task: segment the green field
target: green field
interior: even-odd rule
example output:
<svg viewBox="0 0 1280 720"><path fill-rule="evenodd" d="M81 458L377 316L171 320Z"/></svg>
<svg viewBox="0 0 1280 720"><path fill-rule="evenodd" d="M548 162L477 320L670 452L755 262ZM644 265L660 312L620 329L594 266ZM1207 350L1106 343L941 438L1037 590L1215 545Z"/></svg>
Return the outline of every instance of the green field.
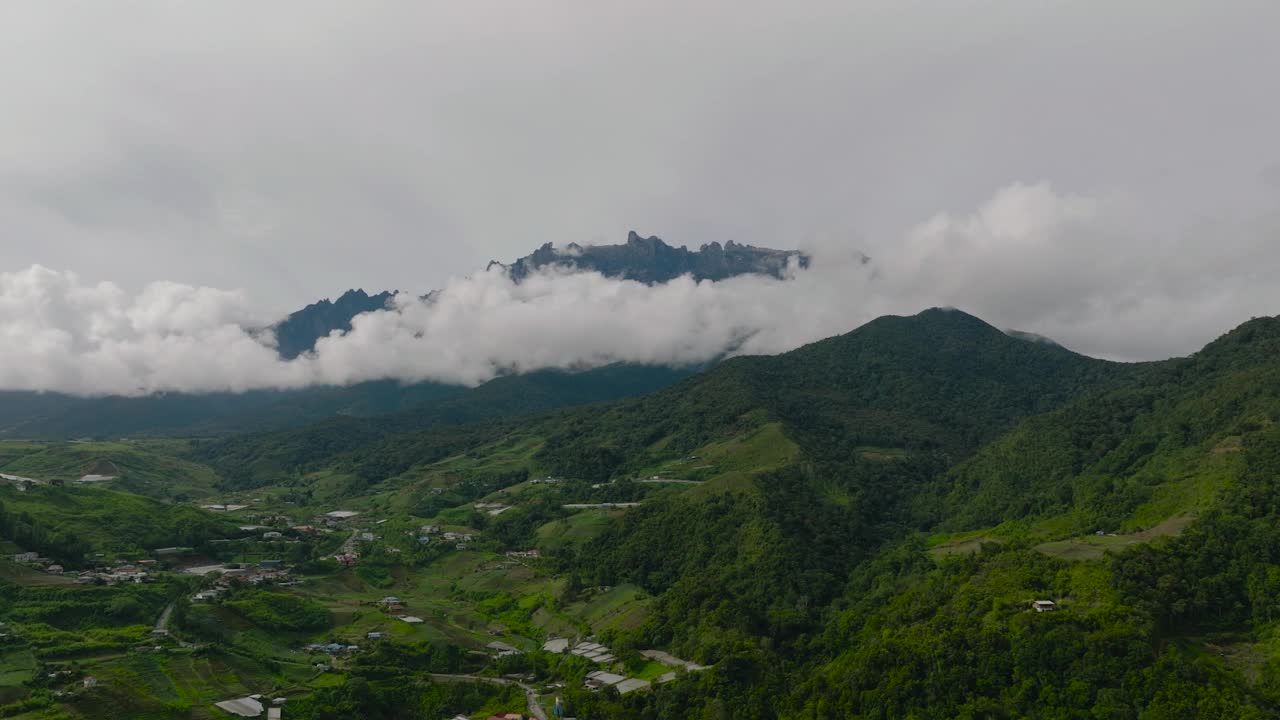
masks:
<svg viewBox="0 0 1280 720"><path fill-rule="evenodd" d="M0 688L11 687L20 685L31 678L36 668L36 659L31 650L26 648L16 648L0 651Z"/></svg>
<svg viewBox="0 0 1280 720"><path fill-rule="evenodd" d="M113 480L97 483L116 489L156 498L181 500L207 497L215 493L218 476L207 466L180 458L189 448L189 442L181 440L131 440L115 442L54 442L0 441L0 472L46 481L73 482L88 474L114 476Z"/></svg>

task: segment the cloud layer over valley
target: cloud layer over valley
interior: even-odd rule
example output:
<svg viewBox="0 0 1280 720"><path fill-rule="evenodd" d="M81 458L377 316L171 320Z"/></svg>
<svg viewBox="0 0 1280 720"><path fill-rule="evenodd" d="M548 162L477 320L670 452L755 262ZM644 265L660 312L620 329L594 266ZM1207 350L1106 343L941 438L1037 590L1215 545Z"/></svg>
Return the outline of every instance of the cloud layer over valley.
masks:
<svg viewBox="0 0 1280 720"><path fill-rule="evenodd" d="M842 243L814 244L812 265L781 280L755 275L701 284L685 277L655 287L592 273L540 272L517 284L497 269L451 280L427 303L408 293L397 296L394 309L357 316L350 333L320 339L315 352L287 362L278 357L266 328L274 319L256 311L247 293L156 282L135 293L69 272L38 267L0 274L0 388L100 394L288 388L389 378L477 384L505 371L586 367L619 361L661 364L697 363L722 355L775 353L849 330L878 315L913 313L930 306L958 306L999 326L1041 333L1086 354L1125 359L1149 359L1188 353L1253 314L1274 314L1280 306L1275 254L1276 216L1261 215L1246 222L1206 222L1194 233L1168 233L1148 222L1152 210L1123 195L1072 195L1043 184L1015 184L1000 190L975 209L938 215L894 236L865 243L870 264Z"/></svg>

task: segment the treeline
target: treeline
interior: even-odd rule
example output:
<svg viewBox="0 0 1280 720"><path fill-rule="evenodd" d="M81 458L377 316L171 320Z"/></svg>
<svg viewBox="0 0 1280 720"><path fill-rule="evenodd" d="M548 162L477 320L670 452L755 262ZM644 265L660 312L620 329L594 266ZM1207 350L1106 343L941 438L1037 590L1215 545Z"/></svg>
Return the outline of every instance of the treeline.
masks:
<svg viewBox="0 0 1280 720"><path fill-rule="evenodd" d="M54 527L49 527L38 522L26 511L11 512L0 501L0 538L10 541L20 547L54 559L70 567L78 567L84 563L86 554L92 550L91 544L80 538Z"/></svg>

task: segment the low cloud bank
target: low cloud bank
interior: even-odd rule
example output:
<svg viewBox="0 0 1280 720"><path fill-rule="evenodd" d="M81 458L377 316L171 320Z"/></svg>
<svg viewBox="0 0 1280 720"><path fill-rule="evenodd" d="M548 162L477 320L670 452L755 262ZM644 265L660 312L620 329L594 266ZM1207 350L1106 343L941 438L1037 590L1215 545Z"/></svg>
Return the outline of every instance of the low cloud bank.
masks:
<svg viewBox="0 0 1280 720"><path fill-rule="evenodd" d="M0 388L131 395L163 391L201 392L351 383L380 379L478 384L506 371L586 367L619 361L661 364L697 363L721 354L773 354L852 329L877 315L913 313L930 306L957 306L1000 326L1040 333L1083 353L1123 359L1147 359L1187 353L1252 315L1280 313L1280 253L1272 241L1280 224L1273 215L1239 223L1208 223L1190 233L1153 233L1145 211L1126 198L1065 195L1043 184L1008 186L970 213L939 215L897 237L857 248L830 245L806 249L815 257L809 269L794 268L785 280L748 275L713 283L682 278L654 286L587 273L545 270L514 284L499 268L451 281L427 302L407 294L396 297L393 309L358 316L350 332L322 338L314 352L286 362L278 357L270 334L246 330L272 322L256 314L245 293L157 282L132 295L111 283L87 284L77 274L38 267L0 275Z"/></svg>

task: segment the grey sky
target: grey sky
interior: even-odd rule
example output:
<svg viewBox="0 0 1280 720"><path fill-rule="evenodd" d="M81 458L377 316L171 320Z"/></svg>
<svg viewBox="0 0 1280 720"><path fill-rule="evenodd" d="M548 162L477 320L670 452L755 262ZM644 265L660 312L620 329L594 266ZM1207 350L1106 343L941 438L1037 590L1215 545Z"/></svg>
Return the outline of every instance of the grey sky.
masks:
<svg viewBox="0 0 1280 720"><path fill-rule="evenodd" d="M866 251L899 275L887 309L904 311L940 301L966 306L997 323L1061 336L1094 353L1137 358L1187 351L1249 315L1280 312L1270 273L1280 271L1277 225L1280 107L1272 79L1280 64L1280 6L1273 2L619 2L547 0L543 2L83 2L0 3L0 271L17 272L37 263L137 292L150 280L245 290L258 314L280 313L352 286L425 292L497 259L520 256L543 242L621 242L629 228L689 246L731 239L764 246ZM975 217L1004 190L1043 183L1056 198L1087 197L1106 206L1085 231L1057 231L1032 254L993 253L991 242L946 242L920 265L918 228L936 216ZM929 280L942 257L952 264L945 282Z"/></svg>

